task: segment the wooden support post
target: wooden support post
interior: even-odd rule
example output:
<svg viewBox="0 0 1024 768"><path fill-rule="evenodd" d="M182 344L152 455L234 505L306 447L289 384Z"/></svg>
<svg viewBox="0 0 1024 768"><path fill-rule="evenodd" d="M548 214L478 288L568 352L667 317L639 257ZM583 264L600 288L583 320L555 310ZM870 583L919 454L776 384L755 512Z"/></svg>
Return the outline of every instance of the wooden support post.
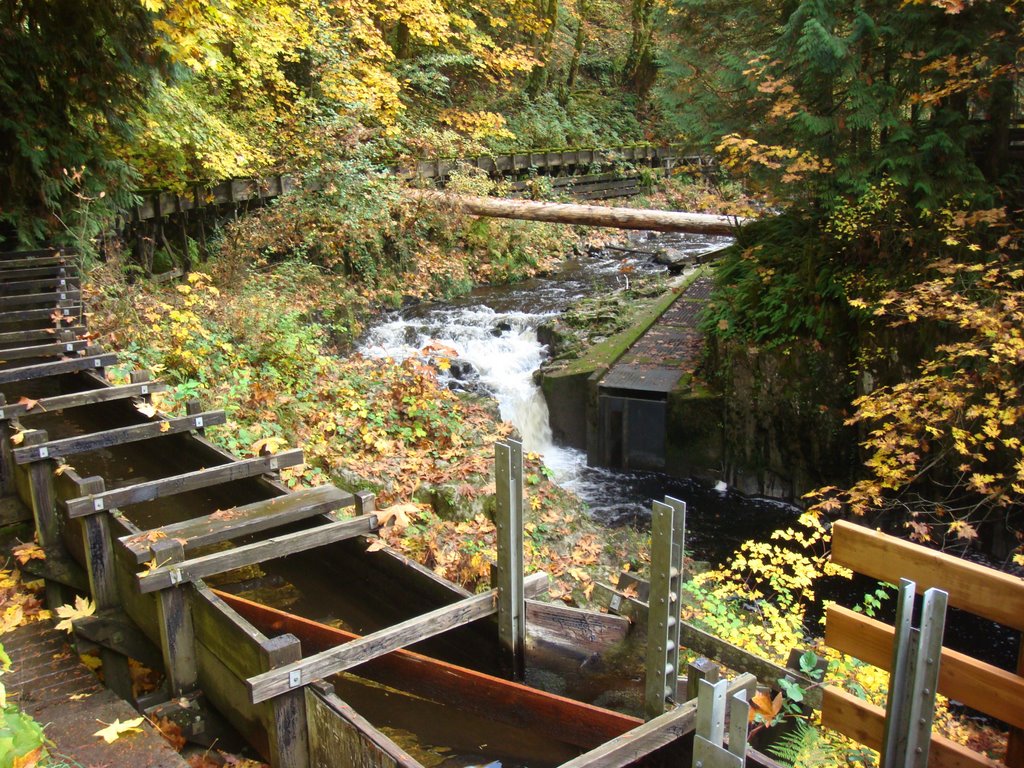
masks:
<svg viewBox="0 0 1024 768"><path fill-rule="evenodd" d="M186 414L189 416L199 417L203 412L200 401L197 399L191 399L186 402ZM205 436L205 426L200 426L195 429L197 433Z"/></svg>
<svg viewBox="0 0 1024 768"><path fill-rule="evenodd" d="M38 540L41 547L52 557L55 553L55 548L59 541L59 524L55 505L54 482L55 461L44 457L28 468L32 511ZM48 608L54 609L64 603L62 591L60 584L50 580L46 580L46 596ZM33 430L25 433L23 445L30 447L48 442L48 434L43 430Z"/></svg>
<svg viewBox="0 0 1024 768"><path fill-rule="evenodd" d="M375 494L367 491L359 491L354 494L355 502L355 511L357 515L371 514L376 511L375 500Z"/></svg>
<svg viewBox="0 0 1024 768"><path fill-rule="evenodd" d="M188 602L182 586L172 586L160 591L157 596L159 630L166 677L169 685L171 698L176 698L191 692L196 688L198 678L193 624ZM183 561L185 557L181 542L171 539L165 539L154 543L151 548L154 560L160 565Z"/></svg>
<svg viewBox="0 0 1024 768"><path fill-rule="evenodd" d="M498 615L499 640L503 653L503 660L513 680L522 680L525 675L525 600L523 592L523 455L521 442L511 440L506 443L495 443L495 452L497 559Z"/></svg>
<svg viewBox="0 0 1024 768"><path fill-rule="evenodd" d="M306 768L309 763L308 731L306 717L305 690L300 687L271 699L267 705L270 711L267 728L271 764L273 768ZM294 635L284 634L264 642L261 646L261 655L264 666L267 671L301 660L301 643Z"/></svg>
<svg viewBox="0 0 1024 768"><path fill-rule="evenodd" d="M658 717L664 712L666 700L675 701L677 695L680 606L679 596L682 582L685 532L685 503L667 496L665 503L654 502L652 509L651 578L647 628L647 654L645 678L645 714L648 719Z"/></svg>
<svg viewBox="0 0 1024 768"><path fill-rule="evenodd" d="M120 604L117 588L113 548L109 522L109 512L99 511L81 519L82 530L90 591L98 613L113 609ZM105 684L122 698L132 700L132 684L128 661L125 656L107 647L101 649ZM105 489L104 481L99 476L83 479L80 486L83 493L88 494L102 493Z"/></svg>
<svg viewBox="0 0 1024 768"><path fill-rule="evenodd" d="M6 408L7 404L6 397L0 392L0 494L6 496L15 493L14 470L14 463L9 428L11 421Z"/></svg>
<svg viewBox="0 0 1024 768"><path fill-rule="evenodd" d="M702 657L688 664L686 700L691 701L698 697L700 688L700 681L706 681L712 683L717 682L720 678L721 672L717 664L710 660Z"/></svg>

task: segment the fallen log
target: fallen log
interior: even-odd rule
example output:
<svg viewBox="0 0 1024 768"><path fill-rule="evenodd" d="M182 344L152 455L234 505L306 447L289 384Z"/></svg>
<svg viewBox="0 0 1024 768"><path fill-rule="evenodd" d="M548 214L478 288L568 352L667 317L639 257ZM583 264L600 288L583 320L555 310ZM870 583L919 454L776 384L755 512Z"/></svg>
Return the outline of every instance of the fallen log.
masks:
<svg viewBox="0 0 1024 768"><path fill-rule="evenodd" d="M412 199L431 205L452 207L462 212L482 216L629 229L716 235L730 235L749 219L737 217L672 211L543 202L459 195L430 190L408 189L403 193Z"/></svg>

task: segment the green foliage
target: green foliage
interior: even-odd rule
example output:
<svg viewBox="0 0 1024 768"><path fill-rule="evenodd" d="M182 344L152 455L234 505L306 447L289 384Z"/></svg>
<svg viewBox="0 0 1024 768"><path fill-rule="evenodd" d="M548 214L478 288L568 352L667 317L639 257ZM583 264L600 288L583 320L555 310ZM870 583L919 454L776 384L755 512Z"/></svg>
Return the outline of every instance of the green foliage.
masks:
<svg viewBox="0 0 1024 768"><path fill-rule="evenodd" d="M834 203L857 196L886 176L894 181L915 207L933 207L957 194L984 203L992 196L972 151L986 128L971 120L986 110L993 131L1010 119L1004 92L1013 78L1012 62L1021 41L1019 4L840 2L805 0L781 5L760 0L746 0L738 5L720 0L673 0L664 19L674 44L664 50L667 65L659 94L681 133L708 147L718 145L727 152L726 162L750 175L781 201L813 204L826 212ZM708 17L721 19L723 23L707 24Z"/></svg>
<svg viewBox="0 0 1024 768"><path fill-rule="evenodd" d="M136 0L67 0L57 3L34 0L17 0L4 4L2 12L3 44L0 48L0 164L6 181L0 189L0 224L7 226L6 234L25 244L35 243L57 232L73 233L80 243L94 235L97 209L111 211L128 205L136 176L128 164L115 153L115 144L132 136L131 118L136 104L145 98L153 77L160 72L160 58L146 50L152 34L149 16ZM74 214L79 204L90 212Z"/></svg>

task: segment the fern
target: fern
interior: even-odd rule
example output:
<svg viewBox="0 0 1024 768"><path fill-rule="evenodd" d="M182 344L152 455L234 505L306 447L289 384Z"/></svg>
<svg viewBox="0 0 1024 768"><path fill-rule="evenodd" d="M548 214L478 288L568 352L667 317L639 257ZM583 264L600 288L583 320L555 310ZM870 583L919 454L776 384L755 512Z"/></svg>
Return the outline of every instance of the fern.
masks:
<svg viewBox="0 0 1024 768"><path fill-rule="evenodd" d="M804 720L797 720L794 730L787 732L767 748L771 755L781 762L794 768L822 768L842 765L836 749L823 738L815 727Z"/></svg>

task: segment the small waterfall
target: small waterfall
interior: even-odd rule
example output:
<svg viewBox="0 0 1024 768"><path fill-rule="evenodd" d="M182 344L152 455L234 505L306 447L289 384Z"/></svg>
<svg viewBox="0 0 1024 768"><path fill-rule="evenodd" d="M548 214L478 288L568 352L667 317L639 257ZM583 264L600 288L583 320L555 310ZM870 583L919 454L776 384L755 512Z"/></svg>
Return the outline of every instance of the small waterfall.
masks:
<svg viewBox="0 0 1024 768"><path fill-rule="evenodd" d="M497 311L485 305L465 306L447 305L422 312L393 317L374 327L365 338L360 351L369 356L405 359L431 344L439 344L453 349L458 354L451 370L441 376L441 382L468 389L482 389L498 402L502 419L510 421L522 436L525 450L547 455L560 450L553 445L546 403L532 376L545 357L546 351L537 338L536 327L550 312Z"/></svg>

